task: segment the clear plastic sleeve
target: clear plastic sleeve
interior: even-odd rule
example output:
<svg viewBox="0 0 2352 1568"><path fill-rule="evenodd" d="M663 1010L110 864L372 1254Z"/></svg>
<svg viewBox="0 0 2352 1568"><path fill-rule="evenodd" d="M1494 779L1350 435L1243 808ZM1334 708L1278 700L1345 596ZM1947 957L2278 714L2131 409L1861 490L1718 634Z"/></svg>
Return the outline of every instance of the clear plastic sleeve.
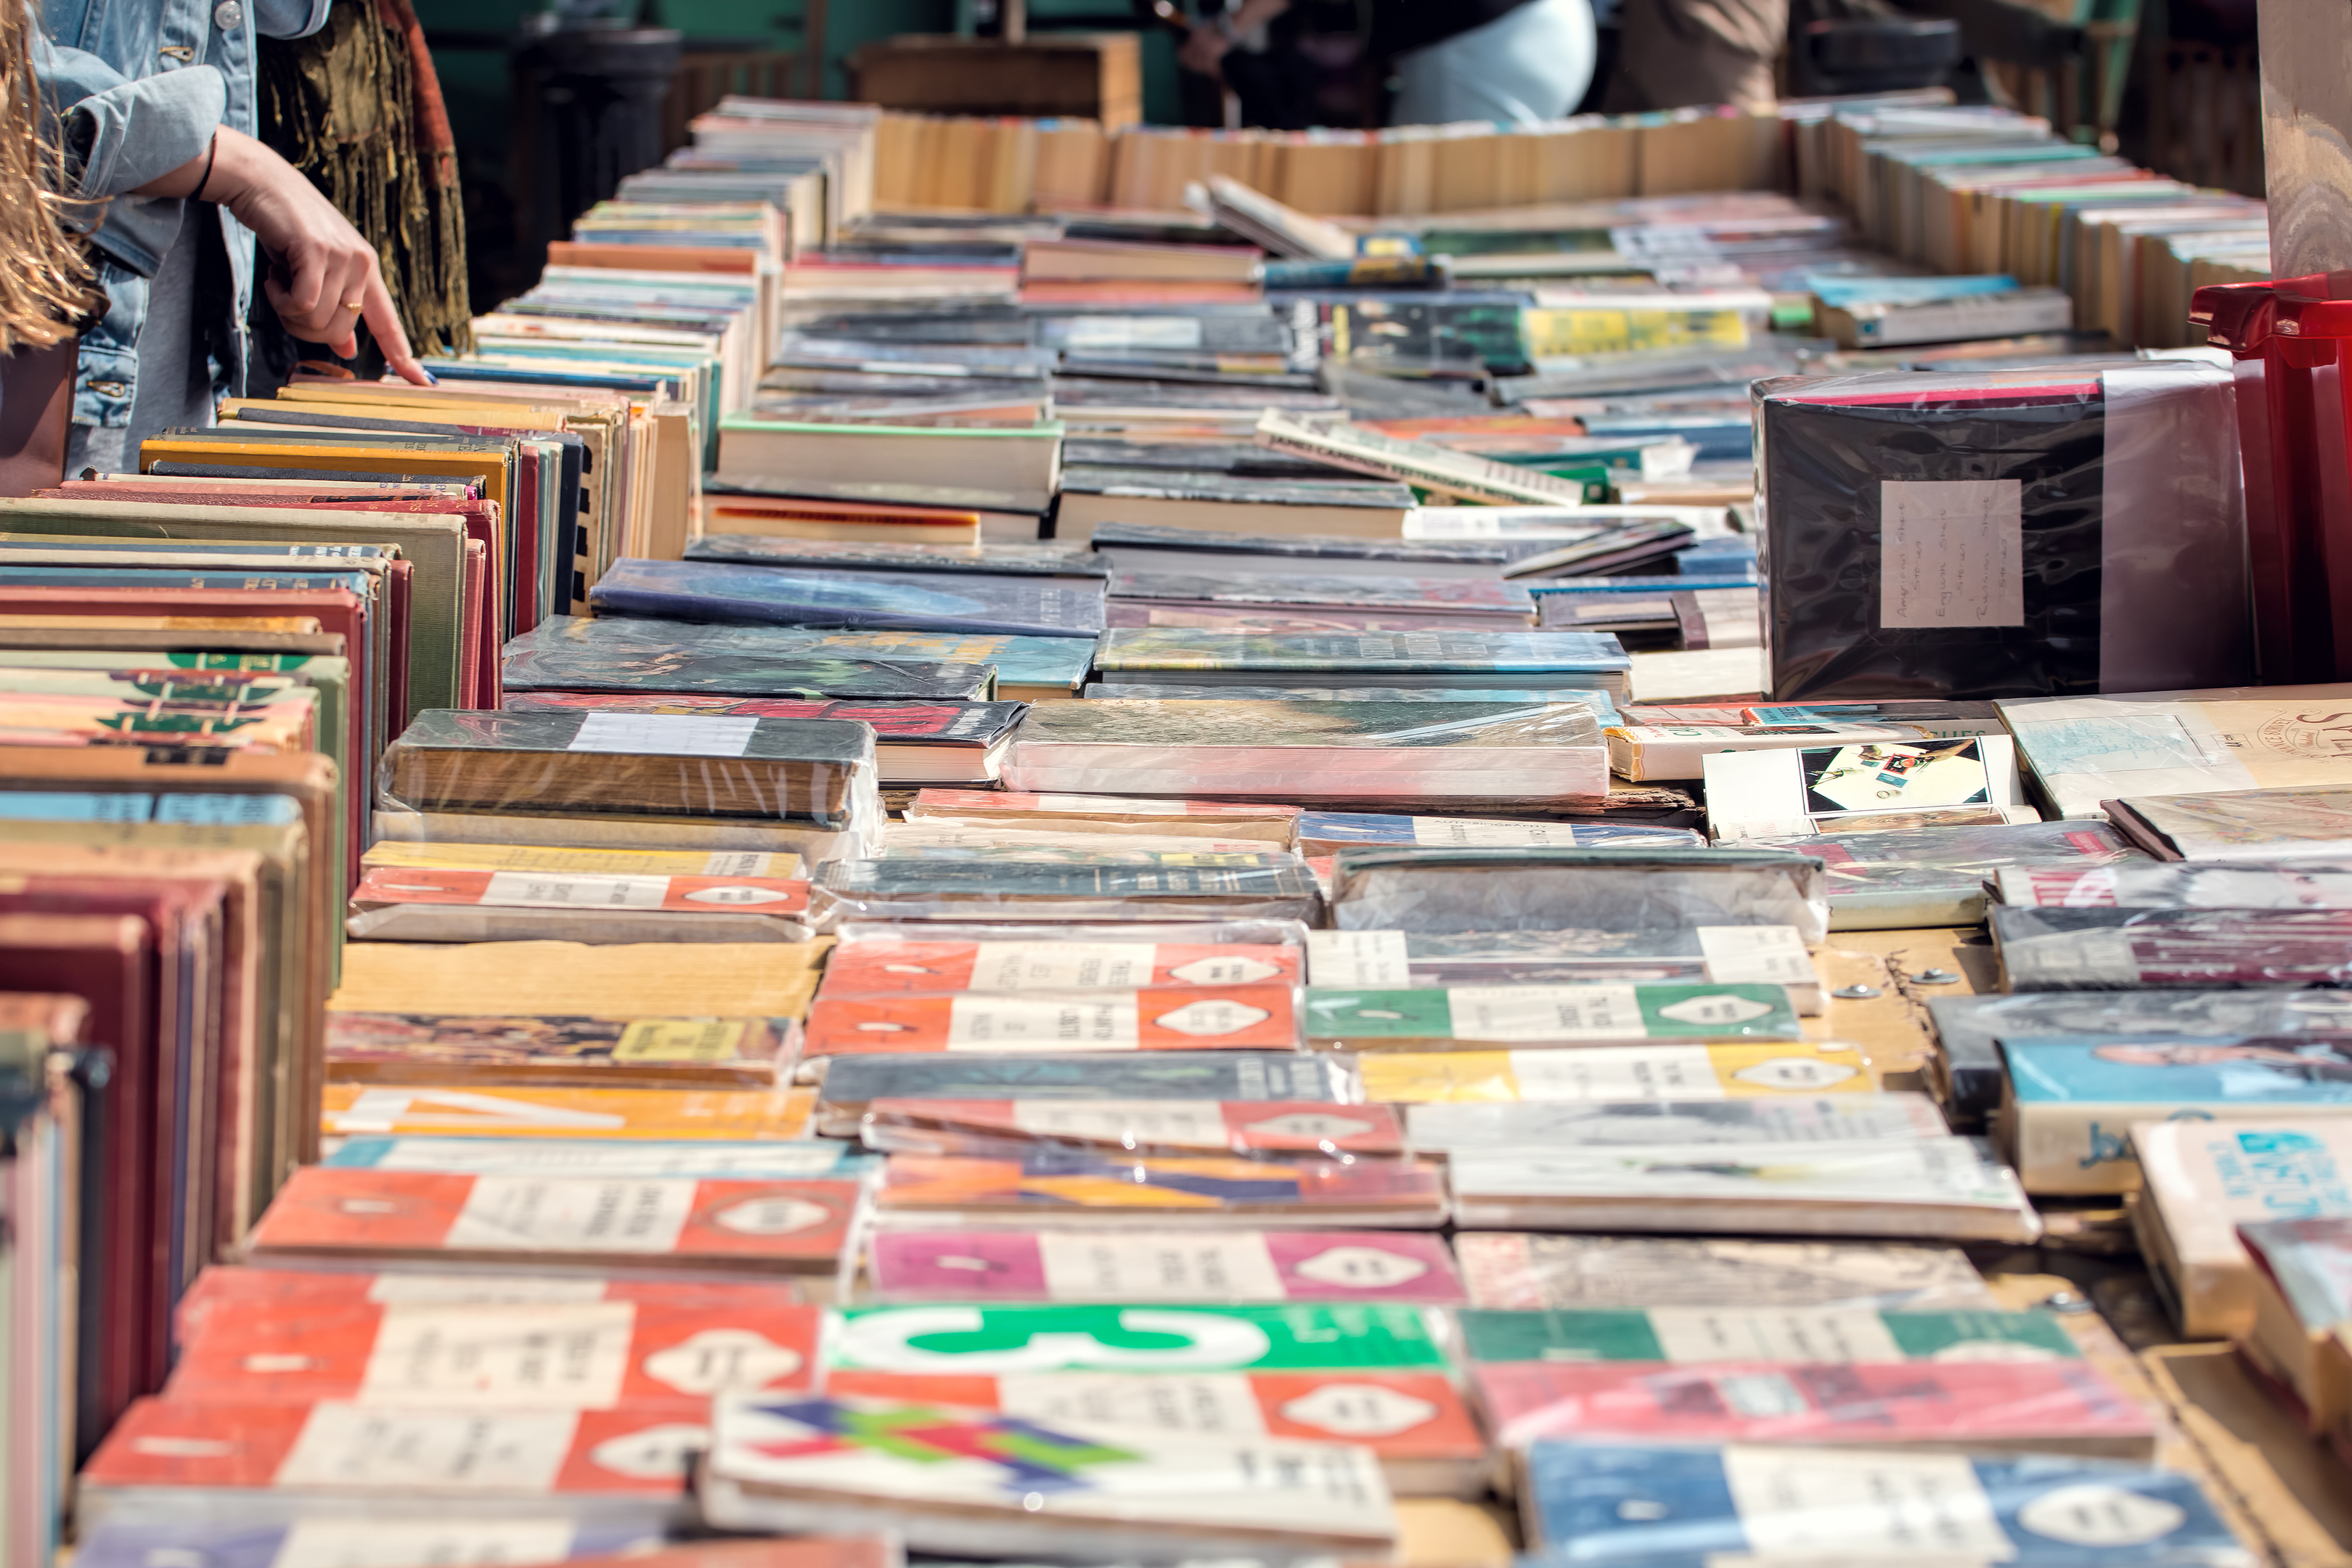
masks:
<svg viewBox="0 0 2352 1568"><path fill-rule="evenodd" d="M887 858L910 858L964 849L987 849L1006 852L1023 850L1040 859L1068 858L1076 852L1109 858L1175 854L1261 854L1287 845L1255 837L1219 838L1174 834L1158 835L1086 823L1042 823L1032 829L996 822L971 824L921 818L886 824L879 854Z"/></svg>
<svg viewBox="0 0 2352 1568"><path fill-rule="evenodd" d="M2104 823L2063 821L1994 826L1895 828L1748 840L1747 847L1816 857L1824 864L1832 930L1874 930L1972 924L1984 918L1988 880L2006 866L2105 866L2147 859Z"/></svg>
<svg viewBox="0 0 2352 1568"><path fill-rule="evenodd" d="M869 1102L859 1131L866 1147L885 1152L1004 1157L1033 1146L1139 1155L1271 1159L1316 1158L1339 1163L1402 1155L1405 1151L1403 1126L1394 1107L1364 1105L1342 1108L1309 1101L1221 1101L1104 1100L1031 1100L1007 1098L989 1100L887 1099Z"/></svg>
<svg viewBox="0 0 2352 1568"><path fill-rule="evenodd" d="M1288 849L1300 812L1297 806L1274 804L1121 797L1114 795L1084 795L927 788L919 792L905 814L909 822L929 821L971 825L992 824L1021 830L1066 829L1105 835L1135 833L1149 836L1263 840Z"/></svg>
<svg viewBox="0 0 2352 1568"><path fill-rule="evenodd" d="M589 849L738 852L798 856L812 866L832 859L867 856L877 849L882 814L877 795L867 815L839 830L797 823L630 816L564 816L377 810L372 816L378 842L535 847L552 846Z"/></svg>
<svg viewBox="0 0 2352 1568"><path fill-rule="evenodd" d="M1453 1245L1475 1308L1509 1310L1787 1307L1881 1310L1975 1310L1997 1304L1974 1265L1957 1247L1882 1242L1866 1243L1475 1232L1456 1236Z"/></svg>
<svg viewBox="0 0 2352 1568"><path fill-rule="evenodd" d="M1445 1175L1435 1164L1412 1161L1259 1160L1213 1156L1145 1157L1118 1152L1038 1147L1009 1159L893 1154L887 1163L876 1196L877 1215L890 1220L918 1215L971 1224L1002 1220L1022 1223L1049 1218L1056 1225L1220 1225L1242 1218L1256 1224L1434 1229L1446 1220Z"/></svg>
<svg viewBox="0 0 2352 1568"><path fill-rule="evenodd" d="M1256 857L1255 863L1201 865L1097 866L998 859L970 851L964 858L834 861L817 868L811 882L811 924L824 932L848 921L1004 922L1117 921L1129 916L1160 921L1264 919L1319 923L1322 893L1304 864L1287 855Z"/></svg>
<svg viewBox="0 0 2352 1568"><path fill-rule="evenodd" d="M1793 927L1758 925L1618 931L1497 931L1436 933L1381 931L1316 931L1308 936L1309 982L1319 987L1368 986L1417 988L1506 984L1691 984L1755 983L1784 985L1799 1012L1811 1016L1825 1010L1825 996L1805 942Z"/></svg>
<svg viewBox="0 0 2352 1568"><path fill-rule="evenodd" d="M2128 907L2141 909L2352 910L2352 866L2316 868L2306 862L2294 867L2214 864L2129 864L2084 867L2006 866L1994 872L1994 885L2002 904L2018 907L2064 908Z"/></svg>
<svg viewBox="0 0 2352 1568"><path fill-rule="evenodd" d="M2101 803L2104 810L2121 830L2161 858L2193 860L2253 860L2352 858L2352 791L2318 789L2275 789L2202 795L2131 796Z"/></svg>
<svg viewBox="0 0 2352 1568"><path fill-rule="evenodd" d="M386 903L354 910L345 921L346 936L354 941L448 943L490 942L559 941L600 944L666 942L794 943L815 940L810 928L793 920L744 912L675 913L508 907L473 907L432 903Z"/></svg>
<svg viewBox="0 0 2352 1568"><path fill-rule="evenodd" d="M1842 378L1767 380L1754 386L1771 692L1777 700L1855 697L2033 697L2234 685L2250 672L2245 521L2229 372L2173 361L2104 368L1953 374L1881 373Z"/></svg>
<svg viewBox="0 0 2352 1568"><path fill-rule="evenodd" d="M825 996L978 993L1006 994L1130 991L1139 987L1207 989L1274 984L1295 987L1305 984L1305 955L1297 946L1163 942L1006 941L985 935L976 940L925 941L894 933L888 940L841 940L829 953L822 988Z"/></svg>
<svg viewBox="0 0 2352 1568"><path fill-rule="evenodd" d="M1370 1051L1491 1050L1499 1046L1632 1046L1669 1042L1795 1040L1802 1031L1784 986L1774 984L1591 984L1433 988L1312 988L1306 994L1306 1034L1318 1047Z"/></svg>
<svg viewBox="0 0 2352 1568"><path fill-rule="evenodd" d="M1920 1094L1891 1093L1600 1103L1442 1103L1411 1106L1406 1122L1414 1152L1446 1157L1493 1151L1664 1145L1754 1146L1790 1143L1878 1142L1947 1136L1949 1130L1931 1100Z"/></svg>
<svg viewBox="0 0 2352 1568"><path fill-rule="evenodd" d="M1127 1100L1165 1101L1285 1100L1336 1105L1361 1105L1368 1099L1352 1058L1291 1052L1172 1051L1113 1053L1058 1052L993 1056L958 1052L842 1056L824 1062L814 1116L816 1131L828 1137L857 1137L871 1102L882 1099L1067 1100Z"/></svg>
<svg viewBox="0 0 2352 1568"><path fill-rule="evenodd" d="M854 921L840 922L835 932L842 943L889 942L958 942L1199 943L1304 947L1308 928L1298 921L1244 920L1225 921L1019 925L1015 924L929 922L916 925Z"/></svg>
<svg viewBox="0 0 2352 1568"><path fill-rule="evenodd" d="M1636 850L1525 848L1503 851L1466 849L1343 849L1337 858L1332 923L1342 931L1391 930L1440 933L1578 929L1626 931L1706 925L1779 924L1792 927L1811 944L1826 934L1829 911L1822 862L1815 858L1751 850L1696 849Z"/></svg>
<svg viewBox="0 0 2352 1568"><path fill-rule="evenodd" d="M2352 982L2352 910L2315 909L2003 908L1992 910L1990 924L2001 963L2005 990L2014 992L2171 988L2210 991L2244 986L2341 986Z"/></svg>
<svg viewBox="0 0 2352 1568"><path fill-rule="evenodd" d="M1253 986L1182 987L1005 994L819 994L807 1015L804 1057L809 1062L835 1056L930 1051L1023 1053L1054 1049L1110 1051L1280 1050L1300 1044L1298 991L1288 984Z"/></svg>
<svg viewBox="0 0 2352 1568"><path fill-rule="evenodd" d="M1654 848L1704 846L1704 836L1687 829L1613 823L1318 811L1307 813L1300 821L1297 843L1299 853L1311 856L1333 855L1344 848L1363 847L1531 847Z"/></svg>
<svg viewBox="0 0 2352 1568"><path fill-rule="evenodd" d="M421 712L386 752L381 769L381 796L387 805L418 812L556 816L614 815L722 822L797 821L825 828L845 828L879 807L874 731L854 721L588 712L515 713L437 710Z"/></svg>
<svg viewBox="0 0 2352 1568"><path fill-rule="evenodd" d="M507 643L502 654L502 684L508 690L653 691L775 697L936 700L986 700L995 694L999 667L989 659L953 661L952 652L979 639L912 634L824 632L782 627L705 626L669 620L554 616ZM922 652L927 642L942 651Z"/></svg>

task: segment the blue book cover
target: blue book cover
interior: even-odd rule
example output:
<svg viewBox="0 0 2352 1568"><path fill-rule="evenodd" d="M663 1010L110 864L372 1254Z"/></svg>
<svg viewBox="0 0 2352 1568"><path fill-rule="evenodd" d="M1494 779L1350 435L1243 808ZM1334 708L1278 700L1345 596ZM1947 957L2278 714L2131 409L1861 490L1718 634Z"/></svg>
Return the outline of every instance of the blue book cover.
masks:
<svg viewBox="0 0 2352 1568"><path fill-rule="evenodd" d="M1810 276L1803 279L1808 289L1824 304L1837 309L1859 303L1914 304L2013 291L2020 287L2016 278L2006 274L1920 277L1853 277Z"/></svg>
<svg viewBox="0 0 2352 1568"><path fill-rule="evenodd" d="M2308 1106L2352 1104L2352 1043L2332 1038L2182 1037L2175 1035L2122 1035L2066 1038L1999 1037L2019 1104L2242 1105Z"/></svg>
<svg viewBox="0 0 2352 1568"><path fill-rule="evenodd" d="M301 820L301 806L294 797L272 795L78 793L72 792L0 791L0 819L18 821L85 822L152 822L206 826L282 826Z"/></svg>
<svg viewBox="0 0 2352 1568"><path fill-rule="evenodd" d="M1896 1448L1675 1447L1538 1442L1525 1455L1525 1507L1534 1563L1601 1568L1712 1568L1762 1560L1896 1565L1909 1561L2000 1563L2005 1568L2252 1568L2252 1560L2189 1477L2131 1464L2045 1456L1996 1457L1907 1453Z"/></svg>
<svg viewBox="0 0 2352 1568"><path fill-rule="evenodd" d="M329 1564L430 1564L548 1563L652 1551L667 1541L659 1531L591 1520L571 1521L542 1509L513 1519L485 1515L444 1519L411 1512L390 1517L321 1517L288 1523L234 1522L186 1513L157 1523L111 1520L82 1533L72 1560L79 1568L325 1568Z"/></svg>
<svg viewBox="0 0 2352 1568"><path fill-rule="evenodd" d="M848 631L772 626L710 626L647 618L556 616L508 643L505 651L505 684L511 689L604 689L643 691L713 691L749 696L899 696L910 699L984 699L992 689L965 690L959 674L991 666L1004 687L1045 687L1075 694L1091 665L1096 647L1090 639L895 630ZM847 670L810 686L808 679L789 679L794 669L835 665L857 667L861 679L851 683ZM884 679L893 668L902 672L896 683Z"/></svg>
<svg viewBox="0 0 2352 1568"><path fill-rule="evenodd" d="M1104 629L1104 592L1100 584L1016 577L832 570L817 571L697 562L630 559L618 560L590 590L590 604L598 615L738 624L956 631L1090 639Z"/></svg>

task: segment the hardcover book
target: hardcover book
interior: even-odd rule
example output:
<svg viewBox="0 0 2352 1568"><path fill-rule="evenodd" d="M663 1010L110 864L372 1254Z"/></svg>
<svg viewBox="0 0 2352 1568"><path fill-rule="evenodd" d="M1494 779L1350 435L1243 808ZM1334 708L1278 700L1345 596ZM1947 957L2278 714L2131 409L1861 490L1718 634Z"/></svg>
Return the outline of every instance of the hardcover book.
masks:
<svg viewBox="0 0 2352 1568"><path fill-rule="evenodd" d="M1371 1101L1412 1104L1454 1101L1665 1102L1767 1096L1877 1093L1876 1077L1864 1054L1850 1046L1788 1040L1737 1043L1595 1046L1505 1051L1455 1050L1427 1053L1373 1051L1356 1058L1364 1094Z"/></svg>
<svg viewBox="0 0 2352 1568"><path fill-rule="evenodd" d="M1475 1306L1527 1311L1567 1308L1791 1307L1916 1310L1984 1308L1995 1304L1979 1273L1958 1247L1908 1244L1467 1232L1454 1237L1454 1251Z"/></svg>
<svg viewBox="0 0 2352 1568"><path fill-rule="evenodd" d="M2336 744L2335 727L2352 685L2189 689L2001 703L2000 708L2023 758L2063 816L2097 818L2105 801L2117 798L2203 796L2278 789L2327 795L2346 781L2346 759ZM2242 855L2208 854L2198 858L2246 858Z"/></svg>
<svg viewBox="0 0 2352 1568"><path fill-rule="evenodd" d="M938 574L813 570L624 558L608 568L589 591L590 605L598 616L762 626L808 626L1091 638L1103 629L1103 595L1099 583L1064 587L1056 579L969 574L948 578Z"/></svg>
<svg viewBox="0 0 2352 1568"><path fill-rule="evenodd" d="M707 1520L721 1529L792 1533L815 1529L895 1529L918 1551L1121 1556L1124 1552L1382 1557L1393 1551L1398 1531L1385 1481L1371 1451L1356 1446L1171 1434L1145 1427L1028 1419L991 1412L871 1399L726 1397L717 1401L698 1491Z"/></svg>
<svg viewBox="0 0 2352 1568"><path fill-rule="evenodd" d="M1436 1237L1370 1232L1238 1229L1212 1231L925 1230L895 1223L871 1236L867 1268L876 1298L882 1300L1184 1302L1199 1303L1383 1301L1459 1307L1466 1297L1444 1242Z"/></svg>
<svg viewBox="0 0 2352 1568"><path fill-rule="evenodd" d="M843 569L906 573L1051 577L1105 578L1111 570L1096 552L1053 543L1027 544L994 542L961 547L927 542L902 542L801 538L762 533L711 532L687 541L683 553L686 561L828 571ZM717 506L719 521L726 521L733 503Z"/></svg>
<svg viewBox="0 0 2352 1568"><path fill-rule="evenodd" d="M289 1266L356 1261L436 1265L502 1262L510 1268L584 1266L616 1274L688 1270L765 1274L823 1272L831 1269L845 1237L858 1186L851 1181L751 1182L521 1174L460 1174L303 1167L283 1187L249 1238L250 1255L259 1264Z"/></svg>

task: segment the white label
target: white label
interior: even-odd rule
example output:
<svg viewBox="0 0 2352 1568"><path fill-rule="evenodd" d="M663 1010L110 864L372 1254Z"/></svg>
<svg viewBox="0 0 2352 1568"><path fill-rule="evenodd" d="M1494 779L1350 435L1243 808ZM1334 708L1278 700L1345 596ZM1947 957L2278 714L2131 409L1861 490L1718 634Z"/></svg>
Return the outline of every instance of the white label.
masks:
<svg viewBox="0 0 2352 1568"><path fill-rule="evenodd" d="M1572 824L1415 816L1411 819L1415 844L1436 847L1471 847L1576 846L1575 827Z"/></svg>
<svg viewBox="0 0 2352 1568"><path fill-rule="evenodd" d="M488 905L534 907L649 910L661 908L670 879L664 877L613 875L557 875L542 873L495 871L478 902Z"/></svg>
<svg viewBox="0 0 2352 1568"><path fill-rule="evenodd" d="M1521 1099L1532 1101L1578 1101L1707 1100L1726 1098L1706 1047L1677 1045L1510 1052L1511 1069Z"/></svg>
<svg viewBox="0 0 2352 1568"><path fill-rule="evenodd" d="M605 1280L544 1276L501 1276L420 1273L388 1273L377 1276L369 1286L367 1300L375 1304L434 1303L451 1305L468 1303L583 1302L602 1300L606 1286Z"/></svg>
<svg viewBox="0 0 2352 1568"><path fill-rule="evenodd" d="M608 1408L617 1402L629 1358L636 1307L630 1301L600 1301L571 1305L391 1306L382 1317L356 1397L362 1404L435 1407Z"/></svg>
<svg viewBox="0 0 2352 1568"><path fill-rule="evenodd" d="M1034 811L1068 813L1090 817L1111 812L1119 815L1181 816L1197 815L1194 804L1182 801L1119 797L1070 794L1044 793L1034 795Z"/></svg>
<svg viewBox="0 0 2352 1568"><path fill-rule="evenodd" d="M1005 1415L1043 1422L1080 1422L1137 1426L1171 1433L1256 1436L1265 1435L1264 1417L1247 1378L1238 1375L1134 1375L1065 1373L1003 1376L997 1381L997 1405Z"/></svg>
<svg viewBox="0 0 2352 1568"><path fill-rule="evenodd" d="M1793 928L1783 926L1701 926L1696 929L1710 982L1719 984L1814 984L1815 973L1803 940Z"/></svg>
<svg viewBox="0 0 2352 1568"><path fill-rule="evenodd" d="M2018 1523L2034 1533L2072 1545L2105 1549L2138 1545L2156 1541L2178 1530L2186 1520L2185 1510L2168 1500L2115 1485L2086 1483L2057 1488L2028 1501L2018 1510Z"/></svg>
<svg viewBox="0 0 2352 1568"><path fill-rule="evenodd" d="M1446 994L1453 1037L1476 1041L1566 1041L1643 1038L1647 1033L1634 986L1628 984L1590 985L1496 985L1451 988Z"/></svg>
<svg viewBox="0 0 2352 1568"><path fill-rule="evenodd" d="M696 1456L709 1446L709 1428L686 1423L663 1423L604 1439L590 1449L589 1459L603 1468L639 1480L675 1480L682 1486Z"/></svg>
<svg viewBox="0 0 2352 1568"><path fill-rule="evenodd" d="M1393 1436L1424 1424L1441 1413L1434 1404L1391 1388L1374 1384L1328 1384L1282 1404L1278 1413L1287 1420L1328 1433L1341 1440L1365 1440Z"/></svg>
<svg viewBox="0 0 2352 1568"><path fill-rule="evenodd" d="M1281 967L1246 955L1214 955L1200 958L1171 968L1168 973L1171 978L1185 984L1205 986L1251 984L1276 978L1284 973Z"/></svg>
<svg viewBox="0 0 2352 1568"><path fill-rule="evenodd" d="M1028 990L1131 989L1150 984L1156 946L1144 943L983 942L977 944L970 984L973 992L1017 992Z"/></svg>
<svg viewBox="0 0 2352 1568"><path fill-rule="evenodd" d="M309 1519L292 1522L269 1563L270 1568L505 1568L509 1565L557 1562L573 1554L574 1525L566 1520L447 1521L371 1518L355 1520Z"/></svg>
<svg viewBox="0 0 2352 1568"><path fill-rule="evenodd" d="M461 1212L443 1242L451 1249L494 1251L576 1251L658 1254L672 1250L693 1207L698 1183L681 1180L616 1180L488 1174L477 1177Z"/></svg>
<svg viewBox="0 0 2352 1568"><path fill-rule="evenodd" d="M1155 1015L1150 1021L1158 1027L1195 1038L1211 1039L1230 1036L1251 1028L1273 1016L1269 1010L1225 998L1204 997Z"/></svg>
<svg viewBox="0 0 2352 1568"><path fill-rule="evenodd" d="M1303 1142L1341 1142L1373 1131L1374 1122L1333 1112L1302 1110L1283 1113L1245 1123L1243 1131L1259 1138Z"/></svg>
<svg viewBox="0 0 2352 1568"><path fill-rule="evenodd" d="M1744 1419L1768 1419L1803 1415L1811 1405L1794 1381L1783 1373L1726 1373L1706 1380L1728 1411Z"/></svg>
<svg viewBox="0 0 2352 1568"><path fill-rule="evenodd" d="M1042 1232L1036 1241L1049 1293L1055 1300L1091 1300L1281 1302L1287 1298L1280 1275L1261 1236L1247 1232L1201 1235L1150 1234L1100 1235L1069 1232Z"/></svg>
<svg viewBox="0 0 2352 1568"><path fill-rule="evenodd" d="M1990 1563L2014 1559L2017 1549L2000 1528L1995 1510L1966 1456L1895 1454L1885 1449L1811 1451L1731 1446L1721 1450L1723 1473L1749 1548L1759 1555L1815 1552L1826 1556L1908 1561L1911 1554L1971 1554Z"/></svg>
<svg viewBox="0 0 2352 1568"><path fill-rule="evenodd" d="M709 1396L730 1391L757 1392L801 1371L805 1358L799 1352L748 1329L707 1329L646 1356L641 1366L647 1377L692 1396Z"/></svg>
<svg viewBox="0 0 2352 1568"><path fill-rule="evenodd" d="M1159 317L1080 317L1071 321L1066 330L1065 348L1076 351L1148 348L1171 350L1191 350L1202 346L1203 324L1198 318L1184 316Z"/></svg>
<svg viewBox="0 0 2352 1568"><path fill-rule="evenodd" d="M1292 1270L1299 1277L1337 1289L1381 1290L1406 1284L1427 1275L1430 1266L1423 1259L1374 1246L1345 1245L1328 1248L1298 1262Z"/></svg>
<svg viewBox="0 0 2352 1568"><path fill-rule="evenodd" d="M1499 537L1502 531L1499 519L1485 514L1486 508L1467 507L1419 508L1409 513L1409 526L1405 537L1425 540L1454 540Z"/></svg>
<svg viewBox="0 0 2352 1568"><path fill-rule="evenodd" d="M1395 931L1310 931L1306 935L1310 984L1320 987L1400 988L1411 985L1407 934Z"/></svg>
<svg viewBox="0 0 2352 1568"><path fill-rule="evenodd" d="M1658 1016L1696 1027L1729 1029L1773 1013L1772 1005L1757 999L1724 994L1689 998L1657 1008Z"/></svg>
<svg viewBox="0 0 2352 1568"><path fill-rule="evenodd" d="M768 853L750 851L716 851L709 855L699 874L704 876L761 878L787 876L790 871L772 871L771 868L778 858ZM788 861L796 860L797 857L783 857Z"/></svg>
<svg viewBox="0 0 2352 1568"><path fill-rule="evenodd" d="M740 757L747 752L759 721L757 718L697 715L651 715L596 710L583 714L580 728L567 749L573 752Z"/></svg>
<svg viewBox="0 0 2352 1568"><path fill-rule="evenodd" d="M1735 1069L1730 1076L1742 1083L1768 1089L1787 1092L1826 1089L1853 1078L1861 1069L1856 1066L1822 1060L1817 1057L1791 1055L1753 1062Z"/></svg>
<svg viewBox="0 0 2352 1568"><path fill-rule="evenodd" d="M1229 1149L1231 1137L1217 1101L1083 1100L1079 1101L1015 1100L1009 1117L1015 1130L1034 1138Z"/></svg>
<svg viewBox="0 0 2352 1568"><path fill-rule="evenodd" d="M2018 626L2024 625L2021 480L1881 481L1881 626L1887 628Z"/></svg>
<svg viewBox="0 0 2352 1568"><path fill-rule="evenodd" d="M1811 1309L1746 1310L1738 1309L1654 1308L1646 1315L1667 1360L1684 1363L1753 1361L1788 1363L1838 1364L1859 1363L1898 1363L1907 1359L1877 1312L1865 1310Z"/></svg>
<svg viewBox="0 0 2352 1568"><path fill-rule="evenodd" d="M2056 982L2072 986L2131 987L2138 984L2141 970L2132 938L2126 931L2084 931L2054 932L2029 937L2012 943L2016 951L2006 962L2012 973L2042 987Z"/></svg>
<svg viewBox="0 0 2352 1568"><path fill-rule="evenodd" d="M538 1139L398 1138L370 1168L378 1170L459 1173L570 1173L622 1176L762 1180L830 1175L841 1167L845 1146L829 1141L752 1142Z"/></svg>
<svg viewBox="0 0 2352 1568"><path fill-rule="evenodd" d="M1125 994L1098 1001L959 994L951 999L946 1048L1003 1051L1135 1049L1139 1043L1138 1010L1134 994Z"/></svg>
<svg viewBox="0 0 2352 1568"><path fill-rule="evenodd" d="M315 1405L274 1477L276 1487L389 1493L435 1489L532 1494L551 1491L573 1440L579 1415L573 1411L467 1414L375 1408L341 1402Z"/></svg>

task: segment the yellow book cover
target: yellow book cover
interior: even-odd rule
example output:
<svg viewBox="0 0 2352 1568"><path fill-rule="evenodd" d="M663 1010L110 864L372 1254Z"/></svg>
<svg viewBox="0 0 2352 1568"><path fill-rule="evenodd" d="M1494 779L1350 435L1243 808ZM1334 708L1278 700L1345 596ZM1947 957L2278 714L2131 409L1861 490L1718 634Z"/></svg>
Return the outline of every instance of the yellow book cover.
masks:
<svg viewBox="0 0 2352 1568"><path fill-rule="evenodd" d="M549 1138L606 1140L766 1142L795 1139L806 1130L808 1101L785 1090L729 1090L541 1087L450 1087L341 1083L325 1086L320 1130L324 1136L394 1136Z"/></svg>
<svg viewBox="0 0 2352 1568"><path fill-rule="evenodd" d="M1868 1059L1858 1048L1842 1044L1781 1041L1726 1044L1675 1044L1480 1052L1366 1053L1358 1061L1369 1102L1413 1103L1475 1101L1674 1101L1784 1094L1873 1093L1879 1089Z"/></svg>
<svg viewBox="0 0 2352 1568"><path fill-rule="evenodd" d="M422 944L359 942L347 947L341 984L330 1003L330 1010L417 1014L527 1016L759 1016L798 1018L803 1014L815 986L817 964L830 940L806 943L629 943L604 945L554 942Z"/></svg>

